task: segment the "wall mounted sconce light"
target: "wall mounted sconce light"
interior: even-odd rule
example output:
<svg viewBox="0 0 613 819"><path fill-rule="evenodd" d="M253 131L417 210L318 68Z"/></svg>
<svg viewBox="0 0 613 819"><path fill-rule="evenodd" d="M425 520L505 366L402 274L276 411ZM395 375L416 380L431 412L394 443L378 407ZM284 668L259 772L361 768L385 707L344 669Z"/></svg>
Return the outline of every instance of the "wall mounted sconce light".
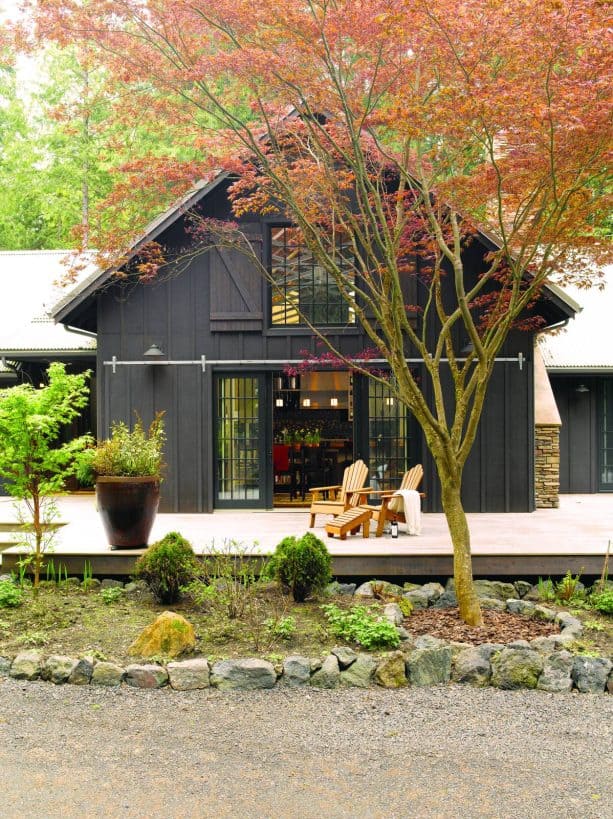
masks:
<svg viewBox="0 0 613 819"><path fill-rule="evenodd" d="M279 397L275 399L275 406L278 407L283 407L284 405L284 399Z"/></svg>
<svg viewBox="0 0 613 819"><path fill-rule="evenodd" d="M385 405L390 407L394 406L394 398L392 397L387 397L385 400Z"/></svg>
<svg viewBox="0 0 613 819"><path fill-rule="evenodd" d="M575 392L580 393L585 393L589 392L589 388L583 383L581 383L575 388Z"/></svg>
<svg viewBox="0 0 613 819"><path fill-rule="evenodd" d="M331 397L330 400L330 405L333 407L337 407L338 405L338 398L336 397Z"/></svg>
<svg viewBox="0 0 613 819"><path fill-rule="evenodd" d="M305 407L309 407L311 406L311 402L310 398L304 398L302 402L302 406Z"/></svg>
<svg viewBox="0 0 613 819"><path fill-rule="evenodd" d="M144 357L149 358L157 358L164 357L165 354L158 345L154 343L144 352Z"/></svg>

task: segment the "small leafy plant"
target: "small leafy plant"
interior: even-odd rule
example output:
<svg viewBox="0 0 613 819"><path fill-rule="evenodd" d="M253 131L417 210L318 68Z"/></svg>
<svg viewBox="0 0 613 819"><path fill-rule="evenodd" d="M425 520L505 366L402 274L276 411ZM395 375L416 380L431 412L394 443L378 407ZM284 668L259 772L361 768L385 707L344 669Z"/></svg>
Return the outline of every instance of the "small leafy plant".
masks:
<svg viewBox="0 0 613 819"><path fill-rule="evenodd" d="M15 608L19 606L23 603L23 593L21 589L14 585L13 581L7 580L2 580L0 583L0 608Z"/></svg>
<svg viewBox="0 0 613 819"><path fill-rule="evenodd" d="M120 599L121 599L124 593L123 589L117 586L115 587L105 588L101 590L100 594L101 598L105 604L110 605L116 603Z"/></svg>
<svg viewBox="0 0 613 819"><path fill-rule="evenodd" d="M98 442L97 446L85 450L78 459L77 477L82 484L92 483L96 476L139 477L153 477L160 478L164 467L163 450L165 439L163 412L158 412L148 428L144 429L141 419L137 416L132 430L123 422L114 422L111 426L111 434L109 438Z"/></svg>
<svg viewBox="0 0 613 819"><path fill-rule="evenodd" d="M545 580L539 576L537 586L537 591L540 602L552 602L555 598L556 594L554 584L550 577Z"/></svg>
<svg viewBox="0 0 613 819"><path fill-rule="evenodd" d="M398 647L400 640L398 633L394 625L382 617L378 609L359 605L353 606L345 611L334 604L326 604L321 607L328 618L330 629L334 635L344 640L358 643L366 649L389 647Z"/></svg>
<svg viewBox="0 0 613 819"><path fill-rule="evenodd" d="M292 639L296 631L296 619L290 615L281 618L277 620L273 618L269 618L265 620L264 624L271 637L288 642Z"/></svg>
<svg viewBox="0 0 613 819"><path fill-rule="evenodd" d="M299 539L290 536L283 539L277 546L271 561L269 571L282 585L290 590L295 602L304 602L310 595L323 589L331 579L331 557L324 543L312 533L307 533Z"/></svg>
<svg viewBox="0 0 613 819"><path fill-rule="evenodd" d="M591 601L592 607L598 611L608 615L613 615L613 589L610 589L595 595L592 595Z"/></svg>
<svg viewBox="0 0 613 819"><path fill-rule="evenodd" d="M180 596L182 587L186 586L197 577L200 567L190 543L177 532L171 532L159 541L151 545L136 562L134 577L145 581L158 602L165 604L176 602Z"/></svg>
<svg viewBox="0 0 613 819"><path fill-rule="evenodd" d="M566 574L555 586L555 595L556 599L563 603L567 603L576 598L581 599L583 595L580 580L581 572L574 577L569 569Z"/></svg>

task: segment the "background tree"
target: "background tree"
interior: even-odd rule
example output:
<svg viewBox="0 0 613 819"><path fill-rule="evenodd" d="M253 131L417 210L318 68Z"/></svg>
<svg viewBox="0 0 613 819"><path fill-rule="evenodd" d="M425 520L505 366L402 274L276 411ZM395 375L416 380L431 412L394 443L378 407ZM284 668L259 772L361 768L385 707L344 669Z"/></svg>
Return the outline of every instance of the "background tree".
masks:
<svg viewBox="0 0 613 819"><path fill-rule="evenodd" d="M28 524L34 540L33 558L34 588L38 589L45 539L52 521L52 496L63 489L66 479L75 472L75 457L91 440L90 436L75 438L66 443L60 443L59 438L62 428L80 414L88 401L87 373L68 375L63 364L55 363L49 366L47 385L38 389L26 384L0 391L0 475L9 494L25 504L29 517Z"/></svg>
<svg viewBox="0 0 613 819"><path fill-rule="evenodd" d="M92 0L86 4L69 0L47 0L34 11L39 37L93 43L104 53L108 70L122 89L131 84L134 93L119 95L113 117L162 122L186 149L186 155L158 156L155 165L134 165L115 188L115 208L137 179L160 199L213 168L224 168L238 175L232 193L235 214L280 212L295 225L316 261L335 281L379 355L389 361L393 391L420 423L437 468L454 551L454 571L461 615L468 623L480 624L481 616L472 581L469 532L461 500L462 472L474 441L494 362L509 332L525 317L543 285L557 274L588 283L587 254L604 257L608 251L593 230L602 218L611 106L605 4L591 0L468 0L460 4L443 0L312 0L280 6L275 0L179 0L170 4L153 0ZM500 238L478 279L470 279L464 266L465 253L482 223L493 224ZM405 304L402 281L413 275L425 296L422 306ZM106 238L111 251L126 246L127 232L115 229ZM424 359L420 381L406 362L407 356ZM445 378L454 381L451 400L442 389ZM338 254L339 236L352 252ZM156 271L154 264L141 267L144 276ZM468 339L471 352L459 354Z"/></svg>

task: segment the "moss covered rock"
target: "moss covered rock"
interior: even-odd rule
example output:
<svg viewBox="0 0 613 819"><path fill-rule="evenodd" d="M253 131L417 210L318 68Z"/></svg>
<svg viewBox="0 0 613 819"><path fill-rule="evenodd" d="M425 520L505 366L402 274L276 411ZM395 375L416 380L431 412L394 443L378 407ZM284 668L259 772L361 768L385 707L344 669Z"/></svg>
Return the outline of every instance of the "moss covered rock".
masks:
<svg viewBox="0 0 613 819"><path fill-rule="evenodd" d="M184 653L191 651L195 648L195 636L194 627L182 616L173 612L167 611L159 615L153 623L144 629L137 639L133 642L129 649L129 655L147 658L158 656L176 657Z"/></svg>

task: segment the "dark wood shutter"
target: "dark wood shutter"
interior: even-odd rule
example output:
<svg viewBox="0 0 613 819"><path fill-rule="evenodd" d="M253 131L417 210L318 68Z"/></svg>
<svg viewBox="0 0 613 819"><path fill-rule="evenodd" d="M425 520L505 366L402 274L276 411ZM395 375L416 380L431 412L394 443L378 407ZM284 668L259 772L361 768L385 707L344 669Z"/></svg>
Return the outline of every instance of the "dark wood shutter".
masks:
<svg viewBox="0 0 613 819"><path fill-rule="evenodd" d="M214 248L210 255L210 319L212 332L262 331L264 318L263 303L264 284L262 274L250 258L237 250ZM253 247L261 253L261 236L250 236Z"/></svg>

